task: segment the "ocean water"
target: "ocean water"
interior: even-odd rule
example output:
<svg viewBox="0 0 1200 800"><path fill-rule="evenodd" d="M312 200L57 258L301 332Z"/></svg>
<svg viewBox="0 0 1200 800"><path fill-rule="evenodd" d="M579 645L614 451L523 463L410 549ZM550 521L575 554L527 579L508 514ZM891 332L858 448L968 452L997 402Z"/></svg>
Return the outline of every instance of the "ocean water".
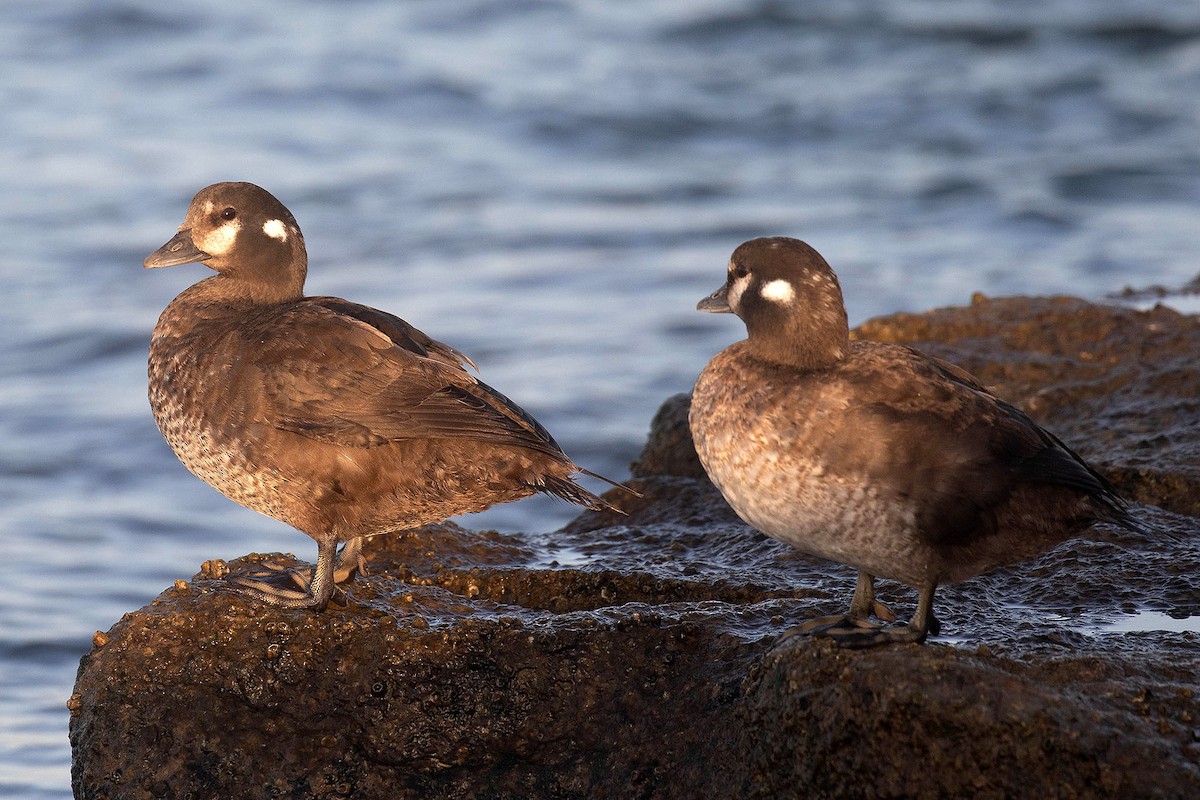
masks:
<svg viewBox="0 0 1200 800"><path fill-rule="evenodd" d="M292 2L261 0L180 5L143 0L10 0L0 18L0 278L0 537L7 566L0 579L0 798L62 798L70 795L66 699L91 637L209 559L282 549L312 558L312 543L284 526L236 507L184 471L158 436L145 399L145 351L157 315L174 295L207 272L199 265L144 272L141 259L173 234L194 191L217 180L253 180L276 194L297 216L310 247L310 292L334 294L389 310L471 355L488 381L536 415L580 464L620 479L664 397L687 389L709 356L741 333L736 320L694 313L695 301L719 285L731 249L753 235L786 234L806 239L824 254L841 276L852 322L888 312L966 303L971 293L1107 295L1128 286L1184 286L1200 272L1200 4L1151 0L1099 4L1087 0L835 2L521 0ZM464 520L474 527L552 531L574 513L558 503L530 500Z"/></svg>

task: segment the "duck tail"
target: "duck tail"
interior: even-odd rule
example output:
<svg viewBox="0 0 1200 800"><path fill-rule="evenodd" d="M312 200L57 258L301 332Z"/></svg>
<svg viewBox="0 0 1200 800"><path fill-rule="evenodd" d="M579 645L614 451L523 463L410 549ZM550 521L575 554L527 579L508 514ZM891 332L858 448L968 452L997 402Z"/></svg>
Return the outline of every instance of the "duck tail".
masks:
<svg viewBox="0 0 1200 800"><path fill-rule="evenodd" d="M534 487L540 492L552 495L594 511L611 511L624 514L622 510L605 499L581 486L569 477L550 475L544 475ZM619 483L584 469L577 469L582 473L603 481L639 497L639 493Z"/></svg>
<svg viewBox="0 0 1200 800"><path fill-rule="evenodd" d="M1152 531L1137 520L1130 512L1127 504L1124 499L1114 495L1098 497L1098 502L1106 519L1134 533L1148 534Z"/></svg>
<svg viewBox="0 0 1200 800"><path fill-rule="evenodd" d="M626 485L584 468L576 466L577 471L588 476L601 481L636 497L644 497L641 493Z"/></svg>

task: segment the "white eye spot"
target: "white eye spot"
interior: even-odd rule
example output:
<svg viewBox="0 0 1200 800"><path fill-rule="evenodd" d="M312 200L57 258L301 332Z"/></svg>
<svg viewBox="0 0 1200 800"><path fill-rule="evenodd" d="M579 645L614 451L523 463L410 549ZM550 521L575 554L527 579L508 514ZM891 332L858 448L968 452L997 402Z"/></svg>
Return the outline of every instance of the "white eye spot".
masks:
<svg viewBox="0 0 1200 800"><path fill-rule="evenodd" d="M262 230L268 236L279 240L282 242L286 242L288 238L288 234L286 226L280 219L271 219L264 223Z"/></svg>
<svg viewBox="0 0 1200 800"><path fill-rule="evenodd" d="M791 303L795 297L795 293L794 289L790 283L783 279L775 279L763 285L760 291L761 296L765 299L774 302L786 304Z"/></svg>
<svg viewBox="0 0 1200 800"><path fill-rule="evenodd" d="M227 254L233 246L242 227L241 222L237 219L226 222L206 235L201 239L195 239L195 243L200 250L215 256L221 256Z"/></svg>

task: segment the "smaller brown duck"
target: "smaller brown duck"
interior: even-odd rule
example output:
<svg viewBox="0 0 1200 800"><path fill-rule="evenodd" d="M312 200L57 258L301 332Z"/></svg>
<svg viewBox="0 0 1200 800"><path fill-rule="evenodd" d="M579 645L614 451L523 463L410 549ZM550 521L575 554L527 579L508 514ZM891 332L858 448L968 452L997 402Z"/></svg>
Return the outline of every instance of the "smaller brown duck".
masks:
<svg viewBox="0 0 1200 800"><path fill-rule="evenodd" d="M851 339L838 279L819 253L802 241L778 236L747 241L733 252L724 286L697 305L699 311L736 313L745 323L749 337L718 353L700 374L693 395L689 421L701 463L741 519L763 532L810 554L858 567L857 587L848 614L809 621L799 630L828 636L847 646L920 641L940 628L932 610L935 589L1036 555L1102 520L1140 531L1111 485L1068 447L1013 406L995 397L961 368L904 346ZM870 621L871 615L891 623L895 617L874 596L874 576L893 578L920 591L917 611L906 626L883 626Z"/></svg>
<svg viewBox="0 0 1200 800"><path fill-rule="evenodd" d="M338 583L361 567L361 538L400 531L543 492L596 511L613 507L572 480L578 472L604 479L573 464L546 430L518 405L465 371L469 358L390 314L333 297L305 297L307 259L303 237L294 217L274 196L254 184L233 182L212 185L195 194L178 234L144 260L147 268L201 262L217 273L187 288L166 307L153 332L149 356L149 398L159 430L187 468L232 500L297 528L318 542L318 558L311 577L293 576L302 589L283 586L263 575L230 579L238 591L282 607L324 609Z"/></svg>

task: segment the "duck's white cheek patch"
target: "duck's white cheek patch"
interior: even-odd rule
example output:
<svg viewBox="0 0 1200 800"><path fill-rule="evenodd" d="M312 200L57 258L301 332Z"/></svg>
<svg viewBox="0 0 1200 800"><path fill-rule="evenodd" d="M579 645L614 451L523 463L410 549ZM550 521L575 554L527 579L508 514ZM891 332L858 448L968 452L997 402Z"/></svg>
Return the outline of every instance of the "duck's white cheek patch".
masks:
<svg viewBox="0 0 1200 800"><path fill-rule="evenodd" d="M735 311L739 308L741 297L750 281L749 276L744 276L740 278L736 278L727 291L726 297L729 307Z"/></svg>
<svg viewBox="0 0 1200 800"><path fill-rule="evenodd" d="M195 242L199 248L210 255L219 256L228 254L241 230L241 223L237 219L225 223L211 232L200 241Z"/></svg>
<svg viewBox="0 0 1200 800"><path fill-rule="evenodd" d="M268 236L276 239L282 242L286 242L288 238L287 226L280 219L271 219L264 223L262 230Z"/></svg>
<svg viewBox="0 0 1200 800"><path fill-rule="evenodd" d="M788 281L781 279L775 279L763 285L760 291L762 297L767 300L778 303L785 304L789 304L795 299L795 292L793 287Z"/></svg>

